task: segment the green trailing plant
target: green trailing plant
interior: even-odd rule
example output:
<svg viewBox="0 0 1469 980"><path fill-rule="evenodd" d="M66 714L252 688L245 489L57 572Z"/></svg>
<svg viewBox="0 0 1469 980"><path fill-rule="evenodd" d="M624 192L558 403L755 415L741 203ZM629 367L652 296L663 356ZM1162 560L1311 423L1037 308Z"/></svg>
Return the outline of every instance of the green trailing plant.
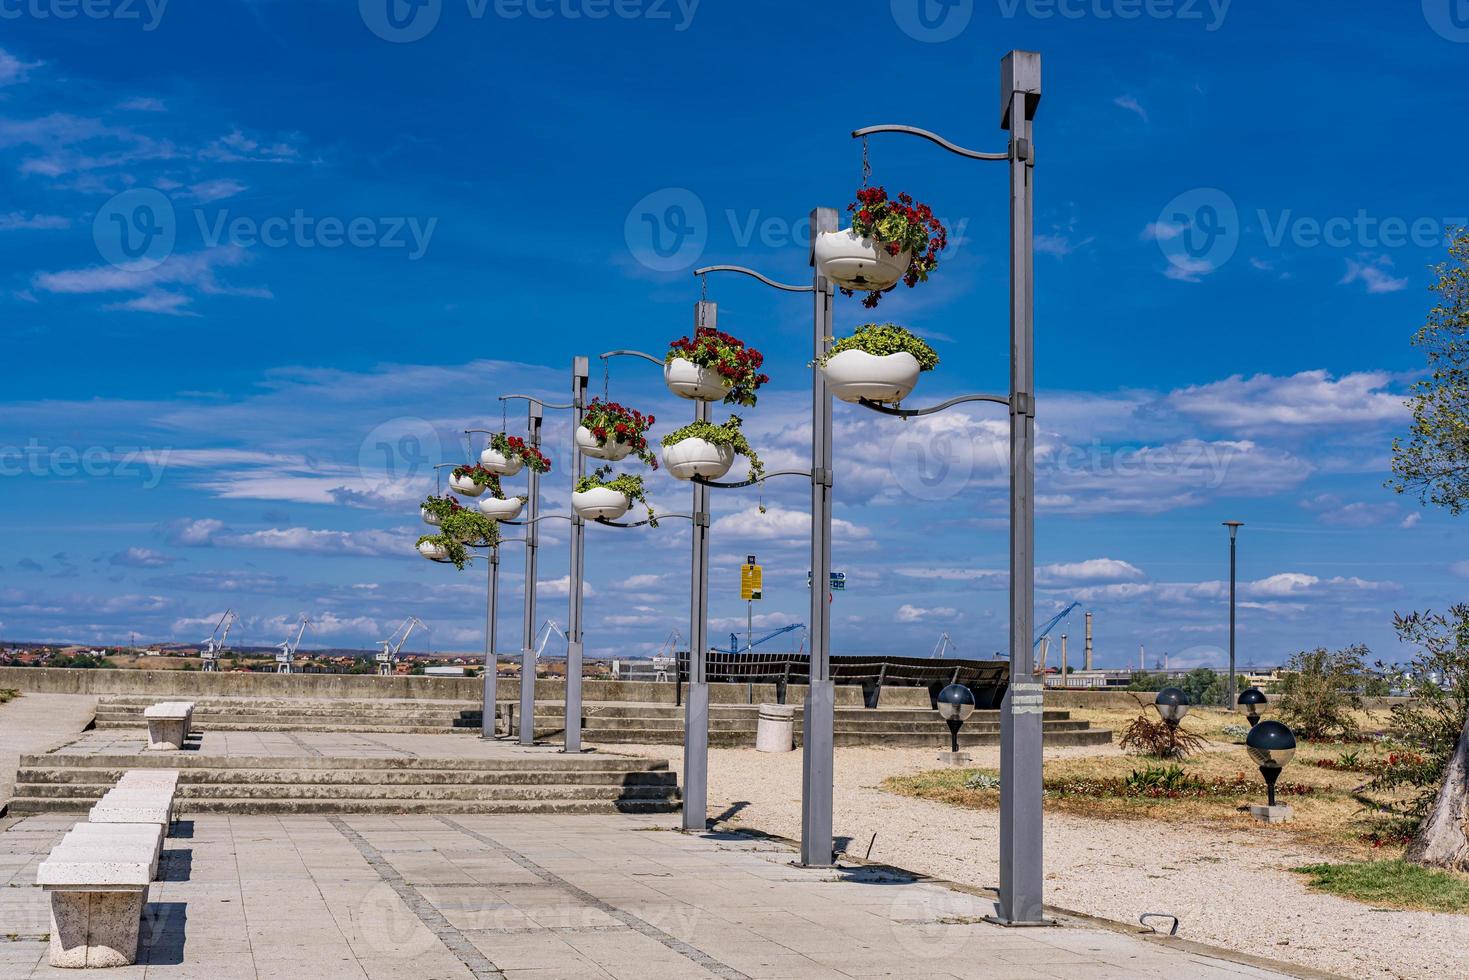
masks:
<svg viewBox="0 0 1469 980"><path fill-rule="evenodd" d="M890 323L860 325L850 336L837 340L829 352L819 361L823 365L836 355L849 350L860 350L875 356L883 356L907 352L917 360L922 371L931 371L938 365L940 360L936 352L923 340L903 327Z"/></svg>
<svg viewBox="0 0 1469 980"><path fill-rule="evenodd" d="M469 559L469 554L465 544L452 536L442 533L421 535L417 540L416 547L420 547L426 543L445 550L445 561L452 563L457 568L462 570Z"/></svg>
<svg viewBox="0 0 1469 980"><path fill-rule="evenodd" d="M533 446L529 445L523 438L509 435L503 432L492 434L490 441L490 447L508 459L521 458L526 467L536 472L543 474L551 470L551 461Z"/></svg>
<svg viewBox="0 0 1469 980"><path fill-rule="evenodd" d="M483 546L493 546L499 542L498 522L474 509L462 508L445 517L440 525L440 532L461 541L468 545Z"/></svg>
<svg viewBox="0 0 1469 980"><path fill-rule="evenodd" d="M697 328L693 339L686 336L672 342L665 358L665 365L677 358L683 358L701 367L714 371L730 388L724 399L725 403L753 407L756 403L756 390L770 380L769 375L759 372L764 360L762 353L730 335L710 327Z"/></svg>
<svg viewBox="0 0 1469 980"><path fill-rule="evenodd" d="M750 480L761 480L764 475L763 463L742 432L742 418L732 414L725 423L717 425L707 421L695 421L662 437L661 444L666 448L686 439L699 438L718 446L728 446L736 453L747 458Z"/></svg>
<svg viewBox="0 0 1469 980"><path fill-rule="evenodd" d="M582 493L598 488L606 488L627 496L632 503L641 503L647 510L649 526L659 527L654 509L647 497L642 477L637 475L623 474L611 478L612 466L603 466L578 480L574 488L575 492Z"/></svg>

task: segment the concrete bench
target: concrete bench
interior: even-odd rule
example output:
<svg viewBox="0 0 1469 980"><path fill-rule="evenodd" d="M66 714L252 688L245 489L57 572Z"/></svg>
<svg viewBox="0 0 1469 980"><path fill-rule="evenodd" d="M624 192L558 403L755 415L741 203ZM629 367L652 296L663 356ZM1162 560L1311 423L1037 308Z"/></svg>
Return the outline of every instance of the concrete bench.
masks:
<svg viewBox="0 0 1469 980"><path fill-rule="evenodd" d="M190 733L192 716L194 706L192 702L171 701L153 705L145 709L144 716L147 723L149 738L148 749L155 751L176 751L182 749Z"/></svg>
<svg viewBox="0 0 1469 980"><path fill-rule="evenodd" d="M151 823L130 824L118 823L77 823L68 833L63 842L79 845L93 845L99 848L109 847L119 837L145 839L153 849L152 878L156 879L165 838L161 826Z"/></svg>
<svg viewBox="0 0 1469 980"><path fill-rule="evenodd" d="M132 827L119 827L68 835L37 868L37 883L50 896L51 918L49 965L60 968L101 968L131 965L136 962L141 917L162 831L154 826L151 837Z"/></svg>
<svg viewBox="0 0 1469 980"><path fill-rule="evenodd" d="M115 786L119 789L155 789L167 791L171 795L176 794L180 772L174 769L144 769L125 771Z"/></svg>
<svg viewBox="0 0 1469 980"><path fill-rule="evenodd" d="M171 791L156 788L142 787L109 790L89 812L89 822L100 824L156 824L165 836L172 821L173 795Z"/></svg>

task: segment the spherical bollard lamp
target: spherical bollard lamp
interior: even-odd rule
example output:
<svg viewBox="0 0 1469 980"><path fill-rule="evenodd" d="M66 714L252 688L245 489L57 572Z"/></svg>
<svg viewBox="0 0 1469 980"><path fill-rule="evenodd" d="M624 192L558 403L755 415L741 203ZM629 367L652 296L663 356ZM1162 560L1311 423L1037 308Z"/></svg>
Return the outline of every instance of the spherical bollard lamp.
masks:
<svg viewBox="0 0 1469 980"><path fill-rule="evenodd" d="M1162 720L1171 728L1175 730L1189 710L1190 700L1186 692L1176 687L1167 687L1158 692L1155 701L1155 707Z"/></svg>
<svg viewBox="0 0 1469 980"><path fill-rule="evenodd" d="M1275 787L1277 778L1284 766L1290 762L1296 752L1296 738L1287 726L1277 721L1263 721L1251 729L1246 741L1247 753L1258 766L1268 788L1268 807L1276 807Z"/></svg>
<svg viewBox="0 0 1469 980"><path fill-rule="evenodd" d="M1267 703L1266 695L1257 687L1252 686L1241 692L1238 698L1238 704L1245 707L1248 720L1252 727L1259 723L1261 707Z"/></svg>
<svg viewBox="0 0 1469 980"><path fill-rule="evenodd" d="M941 718L945 720L951 732L951 749L954 754L959 752L958 734L961 727L972 714L976 707L975 697L970 688L965 685L954 683L943 688L937 698L937 708Z"/></svg>

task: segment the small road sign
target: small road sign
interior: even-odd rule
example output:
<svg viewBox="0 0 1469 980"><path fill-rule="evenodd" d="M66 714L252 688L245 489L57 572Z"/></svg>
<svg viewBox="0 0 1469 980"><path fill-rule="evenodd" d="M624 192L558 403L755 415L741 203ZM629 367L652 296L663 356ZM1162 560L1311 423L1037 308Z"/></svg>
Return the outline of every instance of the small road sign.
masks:
<svg viewBox="0 0 1469 980"><path fill-rule="evenodd" d="M833 571L829 573L829 587L830 591L845 591L846 585L846 573ZM807 581L808 590L811 586L812 573L808 570Z"/></svg>
<svg viewBox="0 0 1469 980"><path fill-rule="evenodd" d="M762 567L756 563L755 555L748 555L746 564L741 567L741 599L748 601L758 600L762 598L763 572Z"/></svg>

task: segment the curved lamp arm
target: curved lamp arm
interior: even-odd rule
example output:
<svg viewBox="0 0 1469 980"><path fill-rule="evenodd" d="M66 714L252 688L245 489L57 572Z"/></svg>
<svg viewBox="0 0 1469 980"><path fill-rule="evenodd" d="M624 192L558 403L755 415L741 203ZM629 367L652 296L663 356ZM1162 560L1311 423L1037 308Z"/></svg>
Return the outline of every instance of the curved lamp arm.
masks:
<svg viewBox="0 0 1469 980"><path fill-rule="evenodd" d="M621 528L631 528L640 527L651 523L651 519L632 523L619 523L596 517L592 522L605 526ZM671 518L693 520L692 515L679 513L658 514L655 519L660 521Z"/></svg>
<svg viewBox="0 0 1469 980"><path fill-rule="evenodd" d="M605 360L619 356L629 356L643 359L661 367L664 363L663 359L658 358L643 352L632 350L614 350L599 355L599 359Z"/></svg>
<svg viewBox="0 0 1469 980"><path fill-rule="evenodd" d="M538 404L543 408L559 410L571 410L574 406L570 404L557 404L547 403L536 397L523 394L511 394L507 395L498 396L498 400L504 401L518 399L524 400Z"/></svg>
<svg viewBox="0 0 1469 980"><path fill-rule="evenodd" d="M788 470L767 473L760 477L732 483L716 482L697 476L691 477L689 481L703 486L723 489L748 487L774 477L787 476L798 476L809 480L812 476L809 470Z"/></svg>
<svg viewBox="0 0 1469 980"><path fill-rule="evenodd" d="M498 521L498 523L508 526L528 526L544 520L553 519L558 519L570 521L573 519L568 515L552 514L538 516L534 521Z"/></svg>
<svg viewBox="0 0 1469 980"><path fill-rule="evenodd" d="M751 269L744 267L729 265L715 265L694 270L694 276L701 276L713 272L731 272L750 276L776 289L793 292L814 292L814 286L810 285L800 286L784 284L774 281Z"/></svg>
<svg viewBox="0 0 1469 980"><path fill-rule="evenodd" d="M1011 153L989 153L971 150L959 146L930 131L914 127L901 125L878 125L855 130L851 134L854 139L877 133L898 133L918 136L928 140L955 154L971 159L990 161L1008 161Z"/></svg>
<svg viewBox="0 0 1469 980"><path fill-rule="evenodd" d="M879 413L902 418L909 418L929 415L941 412L956 405L971 402L991 402L1008 406L1012 403L1009 397L987 394L972 394L957 397L928 408L918 409L904 409L892 407L866 399L859 399L857 404Z"/></svg>

